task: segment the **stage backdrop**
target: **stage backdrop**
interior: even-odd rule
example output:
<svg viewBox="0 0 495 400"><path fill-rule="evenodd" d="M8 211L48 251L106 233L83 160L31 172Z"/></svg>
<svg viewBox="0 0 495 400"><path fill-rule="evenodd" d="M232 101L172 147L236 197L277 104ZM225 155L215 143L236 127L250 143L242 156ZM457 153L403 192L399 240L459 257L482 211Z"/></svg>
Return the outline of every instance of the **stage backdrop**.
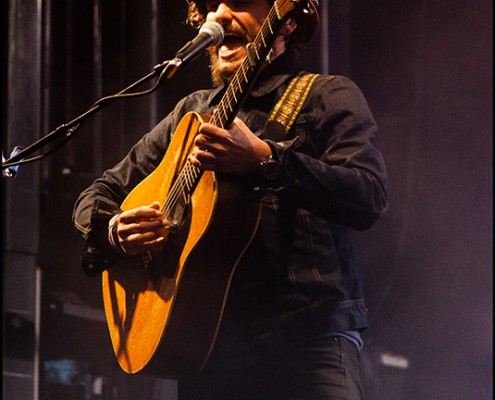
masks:
<svg viewBox="0 0 495 400"><path fill-rule="evenodd" d="M357 234L371 326L363 335L365 346L362 352L367 400L487 400L492 398L492 5L489 0L460 0L401 2L390 0L330 0L322 5L322 32L306 50L301 60L305 69L346 75L358 82L369 102L379 127L379 142L389 171L390 210L371 230ZM104 321L99 278L86 278L78 266L82 243L71 224L71 211L78 194L95 178L122 158L131 145L164 116L185 93L210 86L206 57L189 64L154 94L134 99L119 100L83 124L73 139L48 158L21 168L18 178L4 181L4 330L4 394L11 399L51 399L175 399L175 383L143 374L128 377L116 365ZM139 1L11 0L6 7L2 52L7 69L3 75L3 152L18 144L26 145L88 109L96 99L118 91L150 72L155 64L172 57L181 46L196 34L184 24L185 1Z"/></svg>

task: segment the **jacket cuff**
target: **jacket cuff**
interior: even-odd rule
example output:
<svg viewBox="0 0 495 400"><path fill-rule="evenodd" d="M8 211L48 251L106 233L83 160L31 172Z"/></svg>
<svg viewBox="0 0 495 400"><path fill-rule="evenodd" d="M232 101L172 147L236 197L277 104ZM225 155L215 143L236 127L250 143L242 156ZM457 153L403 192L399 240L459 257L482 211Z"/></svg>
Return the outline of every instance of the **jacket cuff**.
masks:
<svg viewBox="0 0 495 400"><path fill-rule="evenodd" d="M112 252L102 251L92 246L87 242L83 250L81 258L81 266L85 274L90 277L98 276L105 270L123 258L123 256Z"/></svg>
<svg viewBox="0 0 495 400"><path fill-rule="evenodd" d="M98 199L94 204L91 217L91 229L88 234L86 242L81 259L81 265L85 273L89 276L93 276L97 275L119 260L123 258L123 253L114 247L109 241L109 223L112 218L121 212L115 206Z"/></svg>

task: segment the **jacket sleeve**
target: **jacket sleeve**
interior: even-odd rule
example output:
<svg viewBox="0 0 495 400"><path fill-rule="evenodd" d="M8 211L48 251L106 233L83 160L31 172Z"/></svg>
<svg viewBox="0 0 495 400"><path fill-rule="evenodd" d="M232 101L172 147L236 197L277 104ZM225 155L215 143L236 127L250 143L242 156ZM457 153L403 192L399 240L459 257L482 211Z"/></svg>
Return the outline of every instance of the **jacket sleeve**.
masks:
<svg viewBox="0 0 495 400"><path fill-rule="evenodd" d="M272 143L284 165L291 183L280 193L281 199L337 223L361 230L369 228L388 209L388 200L386 186L386 167L382 156L377 146L377 126L367 103L360 89L349 79L337 76L332 79L322 76L315 83L312 89L313 93L302 110L307 109L305 126L306 142L302 147L288 146Z"/></svg>
<svg viewBox="0 0 495 400"><path fill-rule="evenodd" d="M135 186L155 169L162 159L169 142L170 132L174 123L175 117L172 112L152 130L143 137L117 165L106 171L79 195L74 207L72 218L74 226L84 239L85 243L81 259L82 268L87 275L94 276L99 274L123 256L109 244L108 237L108 223L113 216L121 212L120 205Z"/></svg>

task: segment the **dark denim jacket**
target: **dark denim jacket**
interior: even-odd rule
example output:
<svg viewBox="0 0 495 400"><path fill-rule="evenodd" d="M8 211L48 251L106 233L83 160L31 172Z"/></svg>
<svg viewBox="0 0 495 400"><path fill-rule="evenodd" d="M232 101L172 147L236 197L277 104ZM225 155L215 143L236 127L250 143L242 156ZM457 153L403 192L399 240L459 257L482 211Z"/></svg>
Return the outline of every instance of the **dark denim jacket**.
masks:
<svg viewBox="0 0 495 400"><path fill-rule="evenodd" d="M281 332L303 336L335 331L361 330L367 327L366 311L351 231L368 229L387 210L386 175L384 161L376 146L376 123L361 92L353 82L342 76L318 76L293 128L287 133L273 126L265 127L270 112L297 71L285 56L277 58L259 79L238 115L252 130L268 142L283 165L283 170L276 184L268 184L256 176L250 177L253 188L262 188L256 192L262 194L262 213L260 225L254 239L238 265L232 284L225 312L223 331L233 335L266 337ZM195 92L180 101L172 112L141 140L117 166L106 172L81 194L74 209L74 224L88 242L82 264L89 276L98 274L105 262L119 257L109 247L106 228L110 217L119 212L119 206L131 189L155 168L162 159L170 137L181 118L188 110L209 114L221 98L222 88Z"/></svg>

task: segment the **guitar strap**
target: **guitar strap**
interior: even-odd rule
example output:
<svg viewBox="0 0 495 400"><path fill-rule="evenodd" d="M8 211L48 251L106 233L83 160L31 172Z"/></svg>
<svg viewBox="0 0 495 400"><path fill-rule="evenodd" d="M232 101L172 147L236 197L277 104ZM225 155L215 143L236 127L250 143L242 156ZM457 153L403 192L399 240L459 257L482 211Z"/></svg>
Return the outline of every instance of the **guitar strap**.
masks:
<svg viewBox="0 0 495 400"><path fill-rule="evenodd" d="M301 73L292 79L283 95L273 109L269 118L269 121L274 121L278 122L284 126L286 132L289 131L296 119L308 95L312 85L319 74Z"/></svg>

